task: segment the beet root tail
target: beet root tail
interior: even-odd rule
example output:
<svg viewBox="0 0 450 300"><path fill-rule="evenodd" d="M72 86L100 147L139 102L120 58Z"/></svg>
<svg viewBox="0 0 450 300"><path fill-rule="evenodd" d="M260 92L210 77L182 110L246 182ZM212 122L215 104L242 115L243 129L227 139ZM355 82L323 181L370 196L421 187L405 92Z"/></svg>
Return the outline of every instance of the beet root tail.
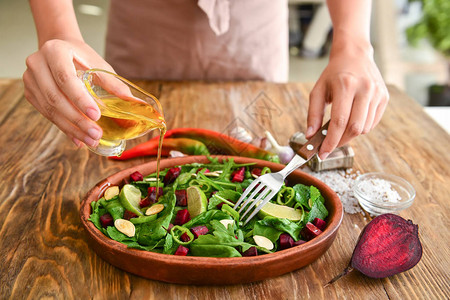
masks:
<svg viewBox="0 0 450 300"><path fill-rule="evenodd" d="M346 269L343 270L343 272L332 279L322 287L325 288L330 285L332 284L341 278L347 275L353 271L354 269L353 267L349 265Z"/></svg>

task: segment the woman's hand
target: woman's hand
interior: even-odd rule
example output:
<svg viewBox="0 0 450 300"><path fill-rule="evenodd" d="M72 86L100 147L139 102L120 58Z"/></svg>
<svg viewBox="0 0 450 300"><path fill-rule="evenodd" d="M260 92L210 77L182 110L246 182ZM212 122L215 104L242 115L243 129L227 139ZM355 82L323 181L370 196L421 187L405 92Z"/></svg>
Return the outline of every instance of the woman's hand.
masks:
<svg viewBox="0 0 450 300"><path fill-rule="evenodd" d="M45 42L38 51L30 55L26 60L27 69L23 75L23 79L25 87L25 97L38 111L63 131L79 148L83 143L93 147L97 146L103 130L95 123L100 117L100 110L89 94L81 81L77 76L77 70L84 70L94 67L113 71L110 65L90 47L82 41L78 40L72 41L53 39Z"/></svg>
<svg viewBox="0 0 450 300"><path fill-rule="evenodd" d="M324 111L327 104L331 103L331 119L327 135L320 149L319 155L321 159L325 159L335 148L345 144L358 135L367 133L377 125L381 118L389 99L389 94L378 69L373 60L373 50L369 43L350 43L348 40L342 43L334 43L330 55L329 63L314 87L310 95L310 101L308 115L308 126L306 135L308 139L321 127L324 115Z"/></svg>

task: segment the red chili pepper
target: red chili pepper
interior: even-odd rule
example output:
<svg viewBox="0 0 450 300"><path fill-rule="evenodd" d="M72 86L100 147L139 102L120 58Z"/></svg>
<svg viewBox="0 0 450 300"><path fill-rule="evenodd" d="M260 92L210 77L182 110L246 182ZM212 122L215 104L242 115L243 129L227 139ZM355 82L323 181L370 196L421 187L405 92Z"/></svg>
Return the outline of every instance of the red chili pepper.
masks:
<svg viewBox="0 0 450 300"><path fill-rule="evenodd" d="M184 138L193 139L203 143L207 147L211 154L235 155L261 159L270 161L279 162L278 156L276 154L272 153L248 143L243 142L221 133L211 130L196 128L178 128L167 131L164 138ZM160 137L154 137L155 141Z"/></svg>
<svg viewBox="0 0 450 300"><path fill-rule="evenodd" d="M179 151L185 154L192 155L208 155L209 153L206 146L201 142L194 139L182 138L164 138L161 153L162 156L169 156L170 151L174 150ZM157 154L159 142L159 136L151 139L128 150L124 151L120 157L114 156L109 157L110 159L119 160L125 160L137 157L148 156L156 156Z"/></svg>

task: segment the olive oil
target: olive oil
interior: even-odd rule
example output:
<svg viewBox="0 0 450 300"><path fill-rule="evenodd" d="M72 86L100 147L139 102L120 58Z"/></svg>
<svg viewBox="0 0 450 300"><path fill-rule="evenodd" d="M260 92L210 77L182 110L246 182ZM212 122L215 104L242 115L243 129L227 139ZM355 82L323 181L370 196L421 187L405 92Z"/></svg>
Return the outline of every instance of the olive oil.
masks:
<svg viewBox="0 0 450 300"><path fill-rule="evenodd" d="M155 129L159 129L165 132L166 124L163 116L150 105L144 101L132 99L124 99L109 96L108 98L101 98L100 100L105 105L99 105L101 113L101 118L96 122L103 130L102 140L111 141L127 140L139 137Z"/></svg>
<svg viewBox="0 0 450 300"><path fill-rule="evenodd" d="M115 141L119 141L133 139L142 136L155 129L159 130L160 134L157 158L157 193L156 197L158 197L159 185L159 165L161 157L161 152L164 135L166 131L165 118L150 105L143 101L135 99L127 99L109 96L100 99L103 105L99 105L101 116L97 123L103 130L103 135L100 144L114 143Z"/></svg>

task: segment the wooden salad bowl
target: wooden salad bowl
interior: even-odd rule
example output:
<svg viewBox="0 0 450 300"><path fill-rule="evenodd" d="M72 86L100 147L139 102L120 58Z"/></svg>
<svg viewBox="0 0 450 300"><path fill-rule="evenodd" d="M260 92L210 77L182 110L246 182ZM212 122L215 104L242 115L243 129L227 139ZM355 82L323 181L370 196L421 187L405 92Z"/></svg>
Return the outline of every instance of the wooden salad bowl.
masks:
<svg viewBox="0 0 450 300"><path fill-rule="evenodd" d="M324 183L313 177L299 170L294 171L288 178L290 185L301 183L307 185L313 185L319 189L325 200L325 205L329 212L326 229L317 237L301 245L270 254L251 257L218 258L206 257L179 256L155 253L141 250L127 248L127 246L107 237L96 228L92 222L88 221L91 210L90 203L99 199L106 188L111 185L121 185L124 179L129 177L131 173L139 170L144 176L156 172L156 162L150 162L121 171L101 181L89 191L83 200L80 207L81 221L87 233L89 243L97 254L109 263L123 270L147 278L172 283L202 285L224 285L254 282L281 275L301 268L313 262L326 252L334 241L343 217L343 210L341 202L336 193ZM184 157L161 160L161 169L197 162L202 163L210 162L205 156L188 156ZM233 158L236 163L255 163L259 167L268 167L275 172L281 170L285 165L250 158L221 156L218 158Z"/></svg>

